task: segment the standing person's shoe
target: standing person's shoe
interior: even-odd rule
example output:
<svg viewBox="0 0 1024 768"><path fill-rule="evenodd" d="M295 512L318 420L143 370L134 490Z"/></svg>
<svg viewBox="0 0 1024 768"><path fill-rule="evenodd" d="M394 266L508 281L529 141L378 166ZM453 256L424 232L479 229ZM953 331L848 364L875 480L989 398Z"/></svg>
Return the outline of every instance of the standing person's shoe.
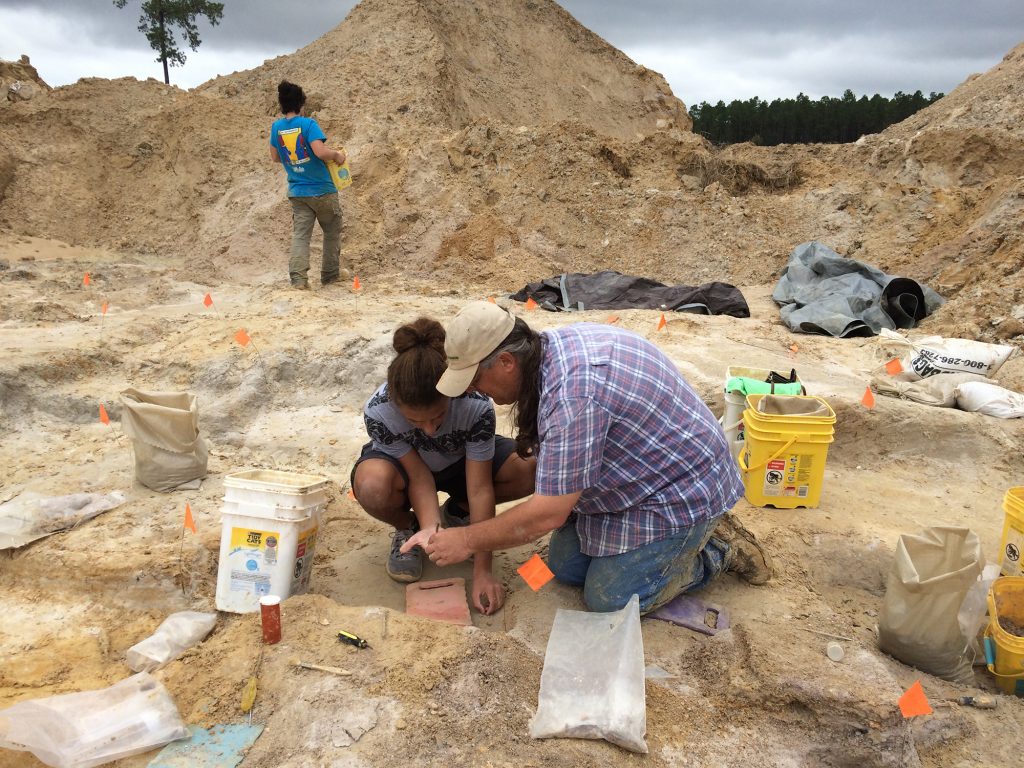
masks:
<svg viewBox="0 0 1024 768"><path fill-rule="evenodd" d="M730 548L731 558L726 570L732 572L751 585L763 585L773 577L773 567L771 557L757 540L753 533L748 530L730 513L726 513L719 521L712 535L726 542Z"/></svg>
<svg viewBox="0 0 1024 768"><path fill-rule="evenodd" d="M290 284L293 289L306 291L310 289L309 285L307 281L294 281Z"/></svg>
<svg viewBox="0 0 1024 768"><path fill-rule="evenodd" d="M465 512L449 497L440 509L441 526L444 528L461 527L469 524L468 512Z"/></svg>
<svg viewBox="0 0 1024 768"><path fill-rule="evenodd" d="M423 551L418 545L404 555L399 549L413 536L414 531L409 529L395 531L392 535L392 542L391 549L386 566L387 573L395 581L406 583L418 581L422 577L423 563Z"/></svg>

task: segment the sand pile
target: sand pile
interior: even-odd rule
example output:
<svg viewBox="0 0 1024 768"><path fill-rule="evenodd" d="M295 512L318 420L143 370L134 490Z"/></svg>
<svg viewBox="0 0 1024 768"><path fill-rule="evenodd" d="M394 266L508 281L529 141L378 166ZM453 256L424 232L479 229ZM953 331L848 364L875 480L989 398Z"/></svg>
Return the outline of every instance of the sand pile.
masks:
<svg viewBox="0 0 1024 768"><path fill-rule="evenodd" d="M910 120L854 147L734 147L718 152L690 132L683 106L659 76L634 63L573 20L553 2L366 2L336 28L294 54L215 80L191 92L148 82L87 80L22 103L4 105L0 143L11 148L0 224L17 233L159 255L184 278L279 282L291 223L280 170L264 158L277 81L286 77L306 86L310 108L332 141L347 146L356 182L344 195L344 260L361 274L406 274L488 291L509 291L554 272L620 268L672 282L770 282L795 244L813 239L886 270L930 281L951 298L972 287L940 320L941 327L988 338L1020 335L1013 312L1022 299L1012 291L1020 270L1020 128L1021 50ZM980 265L994 263L1005 284L974 289Z"/></svg>

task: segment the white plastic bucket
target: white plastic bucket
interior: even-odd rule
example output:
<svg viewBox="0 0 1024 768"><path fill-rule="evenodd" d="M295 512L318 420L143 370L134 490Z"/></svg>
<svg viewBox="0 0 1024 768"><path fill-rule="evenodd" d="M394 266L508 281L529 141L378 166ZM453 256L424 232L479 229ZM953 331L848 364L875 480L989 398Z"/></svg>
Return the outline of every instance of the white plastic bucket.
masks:
<svg viewBox="0 0 1024 768"><path fill-rule="evenodd" d="M216 596L217 610L239 613L258 611L260 598L272 594L283 598L308 591L320 518L326 503L327 478L268 470L255 470L225 477L225 500L221 515L222 529Z"/></svg>
<svg viewBox="0 0 1024 768"><path fill-rule="evenodd" d="M225 493L223 511L232 514L254 514L261 517L274 517L282 519L301 520L326 508L328 477L287 472L275 470L250 470L229 475L224 478Z"/></svg>

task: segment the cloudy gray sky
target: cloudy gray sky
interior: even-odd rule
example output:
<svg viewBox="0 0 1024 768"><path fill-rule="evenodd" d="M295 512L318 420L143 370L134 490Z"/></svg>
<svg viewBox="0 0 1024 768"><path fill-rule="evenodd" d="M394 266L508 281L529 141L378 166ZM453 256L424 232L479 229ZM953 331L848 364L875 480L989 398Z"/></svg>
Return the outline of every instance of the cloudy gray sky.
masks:
<svg viewBox="0 0 1024 768"><path fill-rule="evenodd" d="M989 69L1024 38L1024 0L718 0L563 0L562 5L577 19L639 63L662 73L685 104L741 98L840 95L848 87L858 94L949 91L971 74ZM141 0L129 0L124 10L117 10L110 0L0 0L0 58L11 60L27 53L45 81L56 86L75 82L79 77L162 77L162 70L137 27ZM223 22L213 29L200 20L202 44L196 53L182 46L188 58L185 67L171 69L171 82L187 89L220 74L253 68L265 60L303 47L343 20L354 0L226 0ZM303 11L281 13L282 6Z"/></svg>

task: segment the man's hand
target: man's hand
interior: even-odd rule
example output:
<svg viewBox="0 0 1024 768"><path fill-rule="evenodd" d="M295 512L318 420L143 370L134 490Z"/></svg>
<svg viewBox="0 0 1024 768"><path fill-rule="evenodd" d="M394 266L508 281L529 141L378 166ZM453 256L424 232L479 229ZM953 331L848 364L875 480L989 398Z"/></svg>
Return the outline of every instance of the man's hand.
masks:
<svg viewBox="0 0 1024 768"><path fill-rule="evenodd" d="M339 165L344 165L347 159L346 153L342 150L336 150L334 153L334 161Z"/></svg>
<svg viewBox="0 0 1024 768"><path fill-rule="evenodd" d="M489 571L474 575L471 592L473 605L481 613L485 615L492 615L502 607L505 597L505 591L503 585L493 577Z"/></svg>
<svg viewBox="0 0 1024 768"><path fill-rule="evenodd" d="M401 553L406 553L414 546L418 544L423 548L431 561L442 567L467 560L474 551L466 546L466 528L458 528L444 529L437 531L420 531L408 540L401 548Z"/></svg>

